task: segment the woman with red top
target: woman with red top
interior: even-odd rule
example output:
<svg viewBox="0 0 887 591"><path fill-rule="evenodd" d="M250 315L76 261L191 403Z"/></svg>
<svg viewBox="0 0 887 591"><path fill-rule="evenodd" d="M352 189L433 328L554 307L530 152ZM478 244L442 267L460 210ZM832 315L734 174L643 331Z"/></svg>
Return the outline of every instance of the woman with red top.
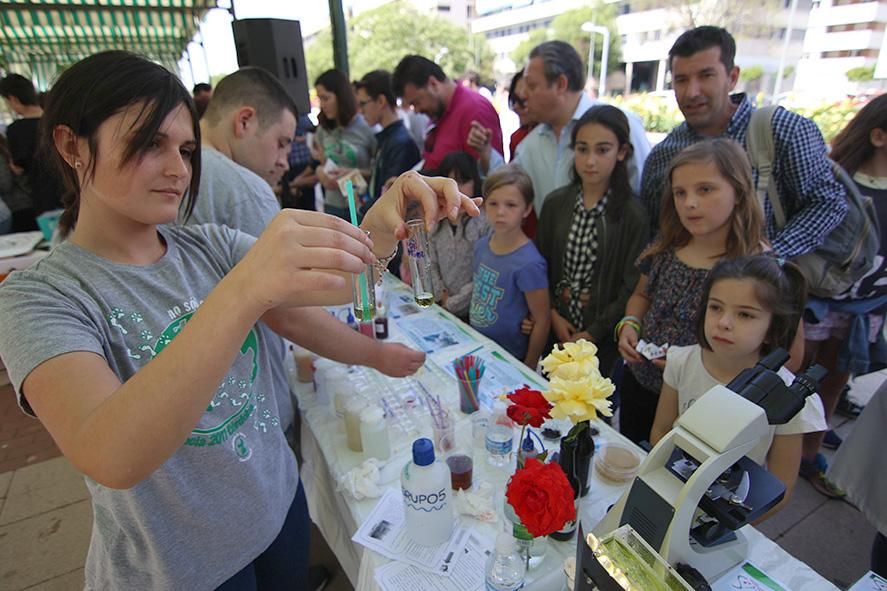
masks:
<svg viewBox="0 0 887 591"><path fill-rule="evenodd" d="M535 121L531 120L526 104L527 93L526 84L523 78L523 69L519 69L513 77L509 89L508 98L509 108L519 116L519 127L510 135L509 151L510 159L514 158L517 147L536 125ZM525 234L531 238L535 238L538 220L536 212L532 208L530 215L525 218L522 228Z"/></svg>
<svg viewBox="0 0 887 591"><path fill-rule="evenodd" d="M515 151L520 143L530 132L537 123L531 120L526 105L526 84L523 78L523 71L521 68L513 77L510 84L508 95L508 100L509 108L519 116L519 127L514 131L510 137L509 150L510 158L514 158Z"/></svg>

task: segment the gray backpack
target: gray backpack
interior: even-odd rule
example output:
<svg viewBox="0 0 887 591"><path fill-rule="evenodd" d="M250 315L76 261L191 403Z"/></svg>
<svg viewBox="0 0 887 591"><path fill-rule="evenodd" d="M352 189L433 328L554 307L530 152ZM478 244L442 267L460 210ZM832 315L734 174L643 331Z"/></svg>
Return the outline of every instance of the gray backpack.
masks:
<svg viewBox="0 0 887 591"><path fill-rule="evenodd" d="M845 292L872 268L879 250L880 230L876 213L871 198L862 194L850 176L840 165L830 160L834 177L846 190L848 210L845 219L827 235L823 244L814 251L792 259L799 266L807 279L809 292L814 296L828 298ZM775 151L771 119L778 106L768 106L754 111L747 131L747 151L753 167L758 171L757 192L763 208L766 199L770 200L777 228L781 230L786 225L786 216L772 176L772 167Z"/></svg>

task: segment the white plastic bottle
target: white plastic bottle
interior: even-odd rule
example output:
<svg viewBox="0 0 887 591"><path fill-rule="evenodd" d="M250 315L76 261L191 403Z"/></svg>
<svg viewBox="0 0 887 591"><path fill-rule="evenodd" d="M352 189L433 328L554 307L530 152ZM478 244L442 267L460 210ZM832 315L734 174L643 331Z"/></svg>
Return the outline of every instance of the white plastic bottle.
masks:
<svg viewBox="0 0 887 591"><path fill-rule="evenodd" d="M494 405L492 414L486 431L485 444L488 455L488 462L493 466L500 468L509 466L513 447L513 421L508 417L505 404L498 400Z"/></svg>
<svg viewBox="0 0 887 591"><path fill-rule="evenodd" d="M421 438L414 441L412 448L413 459L404 466L401 478L405 517L407 532L416 543L428 546L438 545L448 540L451 535L454 521L449 497L450 493L450 477L448 468L441 462L435 460L433 442L427 438Z"/></svg>
<svg viewBox="0 0 887 591"><path fill-rule="evenodd" d="M487 591L516 591L523 587L526 570L525 560L519 552L513 536L505 532L500 532L497 538L494 552L487 561L485 572L485 587Z"/></svg>
<svg viewBox="0 0 887 591"><path fill-rule="evenodd" d="M367 457L372 457L382 460L387 460L391 453L389 436L387 426L382 410L377 407L369 407L362 411L360 417L360 433L363 450Z"/></svg>
<svg viewBox="0 0 887 591"><path fill-rule="evenodd" d="M362 452L363 448L361 440L360 416L367 405L366 401L360 398L352 397L347 400L344 408L345 410L344 419L347 447L354 452Z"/></svg>

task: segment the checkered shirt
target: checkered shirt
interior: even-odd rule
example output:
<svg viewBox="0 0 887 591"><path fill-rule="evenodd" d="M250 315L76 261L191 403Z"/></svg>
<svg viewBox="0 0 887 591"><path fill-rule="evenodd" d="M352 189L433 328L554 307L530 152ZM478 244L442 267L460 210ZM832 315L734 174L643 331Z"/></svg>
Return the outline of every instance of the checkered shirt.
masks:
<svg viewBox="0 0 887 591"><path fill-rule="evenodd" d="M822 244L827 235L845 218L847 208L845 188L834 178L827 156L827 150L820 131L812 121L780 107L775 111L772 121L775 148L772 175L788 221L781 231L777 230L769 200L765 204L766 233L775 252L784 257L790 258L812 251ZM697 134L684 121L652 150L646 162L642 176L641 197L651 216L653 231L657 229L665 177L671 159L686 147L706 138ZM723 137L732 138L746 147L746 136L753 108L745 93L730 96L737 108ZM758 175L756 170L752 172L757 185Z"/></svg>
<svg viewBox="0 0 887 591"><path fill-rule="evenodd" d="M557 287L559 295L569 288L570 297L568 306L569 322L578 328L583 325L583 312L580 297L583 290L589 285L597 259L598 241L596 221L605 213L608 193L591 209L586 209L581 190L578 194L574 208L573 221L567 241L564 264L564 277Z"/></svg>

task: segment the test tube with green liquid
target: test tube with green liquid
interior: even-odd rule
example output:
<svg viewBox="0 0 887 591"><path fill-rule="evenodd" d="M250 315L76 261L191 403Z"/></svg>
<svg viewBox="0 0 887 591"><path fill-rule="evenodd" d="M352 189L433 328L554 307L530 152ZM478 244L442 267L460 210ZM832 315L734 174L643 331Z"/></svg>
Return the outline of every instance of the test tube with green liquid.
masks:
<svg viewBox="0 0 887 591"><path fill-rule="evenodd" d="M411 220L407 222L408 234L406 247L415 302L422 308L430 307L434 302L434 290L432 278L429 241L423 220Z"/></svg>

